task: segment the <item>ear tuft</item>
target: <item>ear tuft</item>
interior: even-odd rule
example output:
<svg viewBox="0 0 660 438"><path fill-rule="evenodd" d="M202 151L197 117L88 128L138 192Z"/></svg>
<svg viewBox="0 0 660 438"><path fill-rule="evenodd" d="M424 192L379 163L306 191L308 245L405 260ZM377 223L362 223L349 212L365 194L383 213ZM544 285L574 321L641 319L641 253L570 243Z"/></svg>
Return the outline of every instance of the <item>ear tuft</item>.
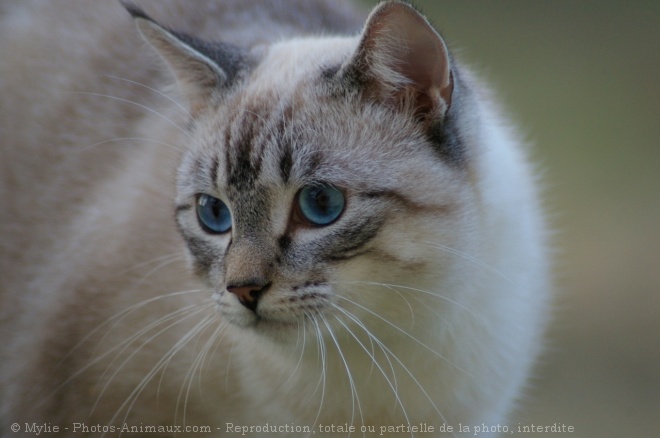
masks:
<svg viewBox="0 0 660 438"><path fill-rule="evenodd" d="M368 18L357 49L353 56L341 70L360 77L368 96L389 105L407 108L411 105L416 116L443 118L451 104L453 85L450 59L445 43L424 16L407 3L396 1L382 3L376 7Z"/></svg>
<svg viewBox="0 0 660 438"><path fill-rule="evenodd" d="M201 41L187 35L172 31L160 25L140 8L130 3L121 2L134 19L137 27L144 39L155 49L171 70L180 88L190 104L191 111L193 115L212 104L216 95L230 85L231 81L245 65L240 49L229 45L220 43L212 44Z"/></svg>

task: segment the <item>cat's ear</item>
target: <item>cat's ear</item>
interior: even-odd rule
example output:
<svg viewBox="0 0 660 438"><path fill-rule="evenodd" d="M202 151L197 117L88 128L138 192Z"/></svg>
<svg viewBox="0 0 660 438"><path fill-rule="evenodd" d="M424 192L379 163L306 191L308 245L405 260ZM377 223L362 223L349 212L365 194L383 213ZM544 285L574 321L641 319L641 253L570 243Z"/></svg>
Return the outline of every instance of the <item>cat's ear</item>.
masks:
<svg viewBox="0 0 660 438"><path fill-rule="evenodd" d="M451 104L453 86L451 63L445 43L423 15L406 3L394 1L383 3L375 8L367 20L357 50L342 69L347 74L357 76L368 97L375 99L390 105L408 108L420 117L443 118Z"/></svg>
<svg viewBox="0 0 660 438"><path fill-rule="evenodd" d="M190 103L191 111L193 115L211 103L214 97L230 86L232 81L245 63L240 49L231 45L220 43L206 43L190 36L169 30L160 25L139 8L131 4L123 3L128 12L132 15L140 32L145 39L159 54L169 67L174 75L181 90Z"/></svg>

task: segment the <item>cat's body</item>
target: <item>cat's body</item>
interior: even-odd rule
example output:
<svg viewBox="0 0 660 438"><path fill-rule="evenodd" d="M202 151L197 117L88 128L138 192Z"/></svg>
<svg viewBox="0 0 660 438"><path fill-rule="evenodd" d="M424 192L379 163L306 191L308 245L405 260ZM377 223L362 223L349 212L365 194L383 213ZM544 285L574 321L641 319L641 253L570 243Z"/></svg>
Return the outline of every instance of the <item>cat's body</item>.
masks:
<svg viewBox="0 0 660 438"><path fill-rule="evenodd" d="M50 424L67 433L95 432L73 426L207 425L219 436L231 426L338 426L373 427L427 424L439 432L440 425L503 425L537 354L546 312L547 274L543 224L530 171L514 138L490 106L490 97L448 58L435 64L420 60L415 70L432 69L435 76L403 79L387 69L391 57L404 56L381 43L394 20L425 27L405 6L395 5L374 16L363 36L322 38L317 35L356 35L364 18L337 2L264 5L243 0L235 2L136 2L156 21L177 31L246 48L242 53L221 45L213 59L195 53L133 9L141 31L173 70L184 93L177 103L157 92L170 78L121 5L113 2L25 2L0 8L0 203L0 436L9 436L10 424ZM342 212L326 224L311 224L300 201L301 191L311 186L342 192ZM204 229L204 202L227 203L233 219L230 231ZM432 81L433 90L397 92L396 85ZM446 54L440 39L430 51ZM407 429L386 436L412 436ZM251 293L261 289L258 306Z"/></svg>

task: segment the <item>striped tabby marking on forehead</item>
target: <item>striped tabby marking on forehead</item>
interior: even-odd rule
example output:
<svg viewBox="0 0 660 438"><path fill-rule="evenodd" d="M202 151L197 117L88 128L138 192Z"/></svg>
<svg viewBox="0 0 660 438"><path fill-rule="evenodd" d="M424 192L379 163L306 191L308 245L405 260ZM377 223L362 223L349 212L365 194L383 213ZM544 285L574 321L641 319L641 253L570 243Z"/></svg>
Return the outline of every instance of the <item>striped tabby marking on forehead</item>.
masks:
<svg viewBox="0 0 660 438"><path fill-rule="evenodd" d="M253 150L258 148L263 149L263 144L258 144L256 140L260 140L263 135L261 127L257 125L263 123L258 115L248 110L242 110L235 113L230 120L225 134L226 172L226 179L228 187L234 187L240 190L248 190L252 189L261 167L262 153Z"/></svg>
<svg viewBox="0 0 660 438"><path fill-rule="evenodd" d="M219 158L217 154L214 154L210 162L210 180L213 185L217 185L219 176L219 172L220 162Z"/></svg>
<svg viewBox="0 0 660 438"><path fill-rule="evenodd" d="M289 142L281 143L281 153L279 163L279 169L281 178L284 183L288 183L290 178L293 164L293 152L291 144Z"/></svg>
<svg viewBox="0 0 660 438"><path fill-rule="evenodd" d="M279 136L276 140L280 147L279 168L280 177L285 184L289 182L293 165L293 146L291 141L286 141L286 133L287 125L290 125L293 115L293 108L292 104L287 104L283 110L274 130L274 134Z"/></svg>
<svg viewBox="0 0 660 438"><path fill-rule="evenodd" d="M251 190L262 171L262 165L267 147L275 148L279 157L278 161L279 175L284 184L289 181L293 164L293 151L287 133L292 117L292 110L290 106L286 106L282 109L278 110L279 103L263 97L257 101L249 101L246 105L239 95L234 102L229 102L228 111L229 117L226 121L225 133L221 149L225 149L226 181L228 188L239 190Z"/></svg>

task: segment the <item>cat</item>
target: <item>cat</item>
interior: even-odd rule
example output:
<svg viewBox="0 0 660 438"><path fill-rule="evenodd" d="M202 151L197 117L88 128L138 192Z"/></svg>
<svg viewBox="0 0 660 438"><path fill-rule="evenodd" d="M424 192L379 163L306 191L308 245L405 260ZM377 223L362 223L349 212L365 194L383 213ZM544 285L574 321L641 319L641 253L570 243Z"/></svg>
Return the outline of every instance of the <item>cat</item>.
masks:
<svg viewBox="0 0 660 438"><path fill-rule="evenodd" d="M225 436L431 436L494 435L509 419L542 346L549 294L547 235L533 167L490 92L451 55L446 44L424 16L407 2L383 1L366 17L355 6L334 0L257 2L253 0L96 2L70 0L66 2L23 1L0 6L0 134L0 334L0 435L115 436Z"/></svg>

